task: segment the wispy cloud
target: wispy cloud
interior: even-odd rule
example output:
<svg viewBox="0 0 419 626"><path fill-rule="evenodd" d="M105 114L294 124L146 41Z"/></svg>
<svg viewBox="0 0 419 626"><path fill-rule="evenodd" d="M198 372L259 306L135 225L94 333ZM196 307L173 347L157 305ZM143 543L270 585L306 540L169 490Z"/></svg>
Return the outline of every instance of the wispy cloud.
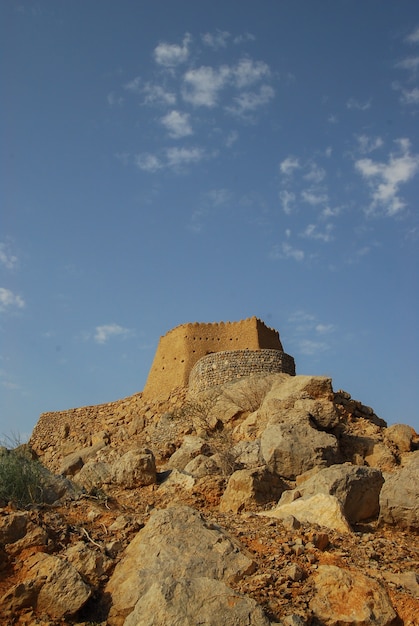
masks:
<svg viewBox="0 0 419 626"><path fill-rule="evenodd" d="M232 67L231 72L234 84L239 88L243 88L270 77L271 73L269 66L265 62L259 61L254 61L249 58L244 58L239 61L237 65Z"/></svg>
<svg viewBox="0 0 419 626"><path fill-rule="evenodd" d="M405 206L404 201L400 198L399 191L401 185L408 182L416 175L419 170L419 155L410 154L410 143L408 139L403 138L396 141L399 149L397 153L390 153L387 162L380 162L374 161L370 158L366 158L360 159L355 162L355 168L367 182L371 191L371 202L368 209L368 213L382 212L389 216L393 216L401 212Z"/></svg>
<svg viewBox="0 0 419 626"><path fill-rule="evenodd" d="M279 165L280 173L287 176L291 175L293 172L301 167L300 164L299 159L293 156L287 156Z"/></svg>
<svg viewBox="0 0 419 626"><path fill-rule="evenodd" d="M11 290L1 287L0 290L0 312L4 312L15 309L21 309L25 307L25 302L23 298L19 295L14 294Z"/></svg>
<svg viewBox="0 0 419 626"><path fill-rule="evenodd" d="M414 105L419 104L419 88L417 87L410 89L402 89L401 96L401 100L402 104L410 105Z"/></svg>
<svg viewBox="0 0 419 626"><path fill-rule="evenodd" d="M324 230L320 231L317 226L313 224L309 224L303 232L302 235L304 237L310 239L318 240L327 243L333 240L334 238L332 234L333 228L333 224L327 224Z"/></svg>
<svg viewBox="0 0 419 626"><path fill-rule="evenodd" d="M167 147L158 155L150 153L141 153L135 156L135 163L140 170L150 173L155 173L160 170L169 168L180 172L186 165L196 164L207 156L205 150L199 147Z"/></svg>
<svg viewBox="0 0 419 626"><path fill-rule="evenodd" d="M163 168L165 166L160 159L156 155L148 153L138 154L135 158L135 163L139 169L150 173L154 173Z"/></svg>
<svg viewBox="0 0 419 626"><path fill-rule="evenodd" d="M278 193L283 211L288 215L292 213L296 199L296 194L287 190L282 190Z"/></svg>
<svg viewBox="0 0 419 626"><path fill-rule="evenodd" d="M305 254L303 250L296 248L286 241L281 244L273 247L270 253L270 257L272 260L283 259L291 259L298 262L302 262L305 258Z"/></svg>
<svg viewBox="0 0 419 626"><path fill-rule="evenodd" d="M230 33L226 31L222 31L217 29L214 33L206 33L201 35L202 42L206 45L216 50L221 48L225 48L230 37L231 37Z"/></svg>
<svg viewBox="0 0 419 626"><path fill-rule="evenodd" d="M10 244L4 242L0 242L0 264L8 270L12 270L16 269L18 262L18 257L11 252Z"/></svg>
<svg viewBox="0 0 419 626"><path fill-rule="evenodd" d="M275 90L269 85L262 85L257 92L243 92L233 98L234 105L226 107L226 110L240 117L246 116L250 113L252 113L261 107L269 103L275 97Z"/></svg>
<svg viewBox="0 0 419 626"><path fill-rule="evenodd" d="M162 42L157 45L154 51L154 58L156 63L165 67L172 68L188 60L189 54L189 46L192 39L190 35L187 32L184 37L181 45Z"/></svg>
<svg viewBox="0 0 419 626"><path fill-rule="evenodd" d="M120 106L123 104L124 100L123 96L119 96L113 91L107 95L107 101L110 107L111 106Z"/></svg>
<svg viewBox="0 0 419 626"><path fill-rule="evenodd" d="M313 356L321 352L325 352L329 349L329 345L325 342L308 339L300 339L298 342L298 349L299 353L305 355L309 356Z"/></svg>
<svg viewBox="0 0 419 626"><path fill-rule="evenodd" d="M329 199L327 193L324 191L316 189L308 189L301 192L301 197L304 202L312 206L316 206L318 205L327 203Z"/></svg>
<svg viewBox="0 0 419 626"><path fill-rule="evenodd" d="M405 40L407 43L414 44L418 44L419 42L419 26L418 26L407 36Z"/></svg>
<svg viewBox="0 0 419 626"><path fill-rule="evenodd" d="M176 169L189 164L197 163L203 159L205 155L205 151L199 147L185 148L187 147L175 147L166 149L167 163L168 167Z"/></svg>
<svg viewBox="0 0 419 626"><path fill-rule="evenodd" d="M291 336L293 336L293 342L296 346L297 352L304 355L311 356L324 352L330 349L330 341L325 340L326 336L331 337L336 330L336 326L331 323L323 323L318 320L316 316L303 310L298 310L291 314L288 320L291 328Z"/></svg>
<svg viewBox="0 0 419 626"><path fill-rule="evenodd" d="M226 85L231 74L228 66L224 65L216 69L210 66L202 66L196 69L191 69L186 72L183 78L184 83L182 91L182 95L185 101L195 106L202 106L212 108L218 104L219 94L222 88Z"/></svg>
<svg viewBox="0 0 419 626"><path fill-rule="evenodd" d="M103 325L96 327L94 337L95 342L99 344L103 344L107 343L110 338L120 336L118 337L125 338L133 333L131 330L123 327L115 323Z"/></svg>
<svg viewBox="0 0 419 626"><path fill-rule="evenodd" d="M396 63L396 67L402 69L409 71L416 72L419 68L419 56L414 56L416 57L408 57Z"/></svg>
<svg viewBox="0 0 419 626"><path fill-rule="evenodd" d="M363 111L367 110L371 108L371 99L370 99L366 101L362 102L354 98L350 98L347 102L346 105L347 109L351 110L352 109Z"/></svg>
<svg viewBox="0 0 419 626"><path fill-rule="evenodd" d="M217 68L210 66L202 66L190 69L183 75L183 82L182 95L185 101L195 106L202 106L210 108L217 106L219 103L221 91L228 86L241 90L246 88L270 77L271 73L269 66L261 61L255 61L249 58L244 58L234 65L223 64ZM263 84L257 92L242 91L233 98L235 105L226 105L226 109L242 114L248 111L253 111L271 100L274 96L274 89L269 85Z"/></svg>
<svg viewBox="0 0 419 626"><path fill-rule="evenodd" d="M364 134L356 136L358 144L358 148L361 153L364 154L370 153L380 148L385 144L381 137L370 137Z"/></svg>
<svg viewBox="0 0 419 626"><path fill-rule="evenodd" d="M235 44L240 44L245 42L254 41L256 40L256 38L253 34L249 33L245 33L234 37L233 42Z"/></svg>
<svg viewBox="0 0 419 626"><path fill-rule="evenodd" d="M169 133L169 136L176 139L185 137L194 134L190 122L190 115L187 113L183 113L176 110L172 110L172 111L164 116L161 120L162 124L165 126Z"/></svg>
<svg viewBox="0 0 419 626"><path fill-rule="evenodd" d="M304 174L303 178L308 181L317 184L324 180L326 176L326 171L315 162L308 163L308 171Z"/></svg>
<svg viewBox="0 0 419 626"><path fill-rule="evenodd" d="M141 92L144 94L144 104L152 105L156 104L160 104L172 106L176 103L177 98L175 93L166 89L161 85L145 82Z"/></svg>

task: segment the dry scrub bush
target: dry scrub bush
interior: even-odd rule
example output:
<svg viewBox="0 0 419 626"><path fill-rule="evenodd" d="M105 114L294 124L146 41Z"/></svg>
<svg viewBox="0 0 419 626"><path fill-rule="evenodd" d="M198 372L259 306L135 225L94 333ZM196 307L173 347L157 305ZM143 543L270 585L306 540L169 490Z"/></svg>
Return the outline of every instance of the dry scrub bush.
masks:
<svg viewBox="0 0 419 626"><path fill-rule="evenodd" d="M5 503L12 502L18 506L23 507L33 504L42 504L44 490L43 490L42 467L40 463L32 458L23 445L12 450L8 450L4 447L0 452L0 501Z"/></svg>
<svg viewBox="0 0 419 626"><path fill-rule="evenodd" d="M183 405L172 413L172 418L182 420L192 426L197 435L207 437L211 445L212 453L218 455L218 460L223 476L230 476L237 469L234 456L231 451L232 445L231 435L229 430L217 416L219 409L219 405L220 395L219 391L212 390L201 393L193 398L188 399Z"/></svg>
<svg viewBox="0 0 419 626"><path fill-rule="evenodd" d="M222 394L225 399L238 407L241 411L245 411L250 413L256 411L261 405L266 395L270 391L272 384L272 374L254 374L243 379L234 382L225 387Z"/></svg>

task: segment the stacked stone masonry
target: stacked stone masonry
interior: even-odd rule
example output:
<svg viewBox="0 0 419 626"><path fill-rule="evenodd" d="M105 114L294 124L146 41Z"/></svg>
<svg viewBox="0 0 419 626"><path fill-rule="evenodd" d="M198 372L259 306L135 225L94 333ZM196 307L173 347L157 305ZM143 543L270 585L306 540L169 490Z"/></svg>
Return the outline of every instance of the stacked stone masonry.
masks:
<svg viewBox="0 0 419 626"><path fill-rule="evenodd" d="M192 369L189 379L189 393L195 393L254 374L267 373L284 373L295 376L295 363L293 357L279 350L271 349L263 349L258 351L248 350L224 351L208 355L200 359Z"/></svg>

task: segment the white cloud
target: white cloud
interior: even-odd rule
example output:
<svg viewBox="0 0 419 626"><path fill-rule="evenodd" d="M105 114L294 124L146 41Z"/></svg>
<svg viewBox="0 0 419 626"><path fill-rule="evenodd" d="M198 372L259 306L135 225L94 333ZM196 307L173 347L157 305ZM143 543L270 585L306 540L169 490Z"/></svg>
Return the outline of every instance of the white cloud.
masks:
<svg viewBox="0 0 419 626"><path fill-rule="evenodd" d="M20 309L25 307L25 303L24 299L21 296L14 294L11 290L4 288L0 288L0 311L3 312L12 309L16 308Z"/></svg>
<svg viewBox="0 0 419 626"><path fill-rule="evenodd" d="M419 68L419 56L414 56L416 57L408 57L397 63L396 66L398 68L403 69L414 72L418 70Z"/></svg>
<svg viewBox="0 0 419 626"><path fill-rule="evenodd" d="M107 95L107 99L109 106L114 106L119 105L120 107L123 103L125 99L121 96L117 96L113 91Z"/></svg>
<svg viewBox="0 0 419 626"><path fill-rule="evenodd" d="M225 143L226 147L230 148L238 139L239 137L239 133L236 131L234 130L229 132L225 140Z"/></svg>
<svg viewBox="0 0 419 626"><path fill-rule="evenodd" d="M10 252L10 248L8 244L1 242L0 245L0 264L4 266L7 270L12 270L16 268L18 262L18 258Z"/></svg>
<svg viewBox="0 0 419 626"><path fill-rule="evenodd" d="M419 43L419 27L418 25L406 38L406 40L408 43L415 44Z"/></svg>
<svg viewBox="0 0 419 626"><path fill-rule="evenodd" d="M390 153L387 163L379 162L375 162L369 158L361 159L355 162L355 168L367 182L371 189L371 203L369 208L369 212L373 212L380 209L388 216L396 215L406 206L399 196L399 189L402 184L408 182L416 175L419 170L419 155L411 155L409 151L410 143L408 139L399 139L397 143L399 147L399 154Z"/></svg>
<svg viewBox="0 0 419 626"><path fill-rule="evenodd" d="M335 331L335 326L332 324L317 324L315 327L316 332L320 334L328 334Z"/></svg>
<svg viewBox="0 0 419 626"><path fill-rule="evenodd" d="M283 190L279 192L279 196L284 213L289 214L291 213L293 209L293 205L296 199L296 194L287 190Z"/></svg>
<svg viewBox="0 0 419 626"><path fill-rule="evenodd" d="M136 93L141 93L142 89L142 82L140 77L136 77L124 85L124 89L131 92Z"/></svg>
<svg viewBox="0 0 419 626"><path fill-rule="evenodd" d="M206 66L190 69L184 74L183 81L182 95L185 101L196 106L214 107L218 104L221 90L228 86L241 90L269 77L271 73L269 67L266 63L243 57L235 66L223 65L217 68ZM234 98L235 106L226 109L240 114L256 109L270 101L274 95L274 91L271 86L266 84L261 86L258 92L241 92Z"/></svg>
<svg viewBox="0 0 419 626"><path fill-rule="evenodd" d="M138 168L144 171L148 172L153 173L163 168L164 166L160 159L155 155L148 153L138 154L135 158L135 162Z"/></svg>
<svg viewBox="0 0 419 626"><path fill-rule="evenodd" d="M214 33L206 33L200 36L204 44L216 50L226 47L228 39L231 36L229 32L218 30Z"/></svg>
<svg viewBox="0 0 419 626"><path fill-rule="evenodd" d="M300 262L304 260L304 251L299 249L295 248L290 244L286 242L283 242L281 248L282 256L285 258L290 258L296 261Z"/></svg>
<svg viewBox="0 0 419 626"><path fill-rule="evenodd" d="M153 84L148 82L143 85L142 91L144 94L144 103L152 105L153 104L174 105L176 102L176 95L172 92L165 90L161 85Z"/></svg>
<svg viewBox="0 0 419 626"><path fill-rule="evenodd" d="M381 148L385 144L381 137L369 137L364 134L357 136L357 138L359 151L364 154L370 153L377 149Z"/></svg>
<svg viewBox="0 0 419 626"><path fill-rule="evenodd" d="M240 116L245 115L250 112L252 112L261 107L269 103L269 101L273 99L275 92L273 88L269 85L262 85L259 90L259 92L243 92L234 98L235 106L225 107L229 111Z"/></svg>
<svg viewBox="0 0 419 626"><path fill-rule="evenodd" d="M410 105L415 104L419 104L419 87L418 89L417 87L410 90L402 90L401 102L404 104Z"/></svg>
<svg viewBox="0 0 419 626"><path fill-rule="evenodd" d="M317 190L310 189L302 191L301 196L304 202L313 206L316 206L320 204L328 202L328 195L324 192Z"/></svg>
<svg viewBox="0 0 419 626"><path fill-rule="evenodd" d="M360 110L362 111L370 109L371 105L371 100L368 100L364 102L359 101L354 98L350 98L347 102L346 104L347 108L351 110L351 109Z"/></svg>
<svg viewBox="0 0 419 626"><path fill-rule="evenodd" d="M313 183L320 183L324 179L326 175L326 171L315 163L311 162L309 165L309 171L304 175L304 179L309 181Z"/></svg>
<svg viewBox="0 0 419 626"><path fill-rule="evenodd" d="M202 160L205 156L205 152L200 147L189 148L181 147L183 148L176 147L166 149L167 165L175 169L192 163L196 163Z"/></svg>
<svg viewBox="0 0 419 626"><path fill-rule="evenodd" d="M322 232L319 231L317 226L313 224L309 224L306 228L302 234L303 237L311 239L319 240L325 242L329 242L333 240L332 229L333 231L333 225L331 224L326 225L325 230Z"/></svg>
<svg viewBox="0 0 419 626"><path fill-rule="evenodd" d="M301 167L298 158L291 156L289 156L281 162L279 166L281 174L287 175L287 176L292 174L293 172Z"/></svg>
<svg viewBox="0 0 419 626"><path fill-rule="evenodd" d="M185 101L197 106L214 107L218 102L219 92L227 83L231 74L231 70L228 66L224 65L219 68L215 69L209 66L202 66L196 69L188 70L183 77L184 83L182 91L182 95Z"/></svg>
<svg viewBox="0 0 419 626"><path fill-rule="evenodd" d="M265 63L261 61L254 61L248 58L245 58L240 60L236 66L232 70L232 74L235 85L239 88L246 87L270 76L271 72L269 66Z"/></svg>
<svg viewBox="0 0 419 626"><path fill-rule="evenodd" d="M329 218L338 216L342 211L342 207L340 206L335 207L327 206L321 211L321 217L325 218Z"/></svg>
<svg viewBox="0 0 419 626"><path fill-rule="evenodd" d="M231 194L229 190L224 188L214 189L209 191L207 195L208 199L213 206L218 207L224 205L229 202L231 198Z"/></svg>
<svg viewBox="0 0 419 626"><path fill-rule="evenodd" d="M115 323L104 325L96 326L95 332L94 339L96 343L100 344L104 344L112 337L118 336L125 337L132 333L130 330L119 325Z"/></svg>
<svg viewBox="0 0 419 626"><path fill-rule="evenodd" d="M165 126L169 133L170 137L175 138L180 138L194 134L193 133L192 128L189 121L190 115L187 113L182 113L176 110L172 110L171 112L164 116L161 120L162 124Z"/></svg>
<svg viewBox="0 0 419 626"><path fill-rule="evenodd" d="M255 41L256 37L253 34L249 33L244 33L244 34L237 36L233 39L233 43L235 44L239 44L250 41Z"/></svg>
<svg viewBox="0 0 419 626"><path fill-rule="evenodd" d="M189 56L189 45L191 41L191 36L186 32L181 45L175 44L170 44L163 42L157 45L154 51L154 58L157 64L167 67L174 67L186 61Z"/></svg>
<svg viewBox="0 0 419 626"><path fill-rule="evenodd" d="M303 339L298 342L298 350L300 353L308 356L312 356L320 352L323 352L329 349L329 346L325 342L321 342L309 339Z"/></svg>

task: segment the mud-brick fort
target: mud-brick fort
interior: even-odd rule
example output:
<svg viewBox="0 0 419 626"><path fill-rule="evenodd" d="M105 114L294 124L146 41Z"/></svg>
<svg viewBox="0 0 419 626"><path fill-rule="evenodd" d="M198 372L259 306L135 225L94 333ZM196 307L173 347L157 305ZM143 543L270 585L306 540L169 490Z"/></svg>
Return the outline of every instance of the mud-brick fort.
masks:
<svg viewBox="0 0 419 626"><path fill-rule="evenodd" d="M278 331L268 327L258 318L252 317L238 322L204 323L190 323L181 325L171 330L160 339L154 359L143 393L144 398L154 398L168 394L177 387L188 387L191 392L199 391L256 373L286 373L295 376L295 366L294 359L283 351Z"/></svg>
<svg viewBox="0 0 419 626"><path fill-rule="evenodd" d="M137 431L138 423L148 419L156 413L162 415L178 403L184 401L188 393L195 393L254 374L263 373L284 373L295 376L295 365L292 357L284 353L278 332L268 327L255 316L238 322L214 323L191 323L181 325L171 330L160 339L151 369L143 392L115 402L42 414L31 436L30 443L34 451L42 457L44 463L54 471L60 471L61 458L79 449L95 445L104 445L103 438L110 428L113 433L114 444L124 441Z"/></svg>

